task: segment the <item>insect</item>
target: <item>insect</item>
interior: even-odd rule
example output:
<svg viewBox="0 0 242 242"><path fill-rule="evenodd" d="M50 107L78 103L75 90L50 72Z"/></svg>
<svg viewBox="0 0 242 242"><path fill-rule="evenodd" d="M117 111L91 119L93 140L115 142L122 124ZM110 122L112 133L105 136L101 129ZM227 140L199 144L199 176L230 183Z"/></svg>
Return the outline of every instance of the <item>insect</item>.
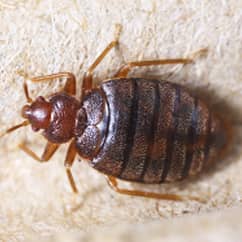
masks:
<svg viewBox="0 0 242 242"><path fill-rule="evenodd" d="M53 94L48 100L40 96L33 101L29 94L27 83L24 81L24 91L28 104L22 108L22 116L25 120L20 124L9 129L4 133L9 133L21 127L31 125L34 132L42 130L47 142L44 152L40 157L27 147L25 143L20 144L20 148L36 160L40 162L45 162L49 160L61 144L70 142L65 161L66 172L74 193L78 191L70 169L77 154L82 158L88 161L93 168L106 175L112 188L120 193L161 199L183 200L183 197L175 194L163 194L138 190L121 189L118 185L116 178L128 181L152 184L177 181L199 173L206 167L210 166L222 151L226 148L229 138L229 129L221 118L209 110L204 102L187 91L182 86L164 81L126 77L133 67L169 64L187 64L193 61L189 58L137 61L126 64L120 68L113 78L103 82L95 87L92 80L93 72L98 65L109 52L113 48L118 44L118 37L107 46L90 67L84 76L82 87L81 99L76 99L76 79L72 73L66 72L32 78L32 82L52 81L58 78L67 78L63 91Z"/></svg>

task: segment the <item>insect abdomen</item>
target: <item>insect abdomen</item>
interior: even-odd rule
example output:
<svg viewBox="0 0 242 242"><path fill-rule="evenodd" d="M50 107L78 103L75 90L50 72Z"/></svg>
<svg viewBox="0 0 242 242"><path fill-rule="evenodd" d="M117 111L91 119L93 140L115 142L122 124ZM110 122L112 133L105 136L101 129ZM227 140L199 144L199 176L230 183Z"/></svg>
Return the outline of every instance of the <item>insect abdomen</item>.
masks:
<svg viewBox="0 0 242 242"><path fill-rule="evenodd" d="M226 134L222 122L213 114L208 109L201 101L193 97L179 85L154 80L136 79L132 78L130 79L123 79L111 80L101 85L101 90L105 93L109 116L108 125L105 140L98 154L92 161L92 165L103 173L117 177L126 180L149 183L157 183L178 180L197 173L210 164L218 153L226 145Z"/></svg>

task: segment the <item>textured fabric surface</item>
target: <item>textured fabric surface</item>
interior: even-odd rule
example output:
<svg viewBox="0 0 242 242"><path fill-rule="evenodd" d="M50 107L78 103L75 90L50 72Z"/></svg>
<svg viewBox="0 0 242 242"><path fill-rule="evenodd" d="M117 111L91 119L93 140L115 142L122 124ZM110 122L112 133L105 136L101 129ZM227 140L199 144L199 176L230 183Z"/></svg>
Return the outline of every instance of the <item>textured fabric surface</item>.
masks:
<svg viewBox="0 0 242 242"><path fill-rule="evenodd" d="M132 188L143 188L148 190L198 196L206 199L206 204L193 201L175 202L124 196L116 193L109 188L103 175L89 167L87 163L76 160L73 169L79 191L78 195L74 197L67 180L63 164L66 149L65 145L55 154L49 163L39 164L19 150L18 144L25 140L39 154L43 149L45 141L40 134L33 133L30 127L24 128L0 139L0 192L1 196L0 211L0 241L38 241L43 240L60 241L60 237L70 241L76 241L80 238L91 238L95 241L111 240L124 241L124 238L131 238L135 241L148 241L145 236L137 237L145 231L156 241L161 238L171 241L187 241L194 239L194 230L197 236L206 234L215 241L238 241L241 236L241 229L234 224L242 224L241 213L242 181L241 141L242 63L242 0L188 1L172 0L168 1L64 0L34 0L8 1L0 0L0 132L20 122L20 110L25 101L22 85L23 77L19 74L25 72L29 77L64 71L71 71L77 76L79 93L84 72L91 65L95 58L107 45L114 38L115 24L121 24L123 28L120 37L120 46L110 53L95 71L94 79L96 83L113 75L122 64L129 61L148 59L186 57L200 49L207 48L208 52L202 57L197 57L195 63L184 66L178 65L135 69L129 76L148 77L163 79L182 84L199 96L206 99L210 106L231 120L231 124L235 129L235 140L228 158L223 161L219 159L215 168L197 178L180 183L157 186L141 186L136 184L122 183L122 185ZM35 84L28 82L31 96L41 95L46 96L59 90L64 82L60 81ZM228 207L234 209L226 211Z"/></svg>

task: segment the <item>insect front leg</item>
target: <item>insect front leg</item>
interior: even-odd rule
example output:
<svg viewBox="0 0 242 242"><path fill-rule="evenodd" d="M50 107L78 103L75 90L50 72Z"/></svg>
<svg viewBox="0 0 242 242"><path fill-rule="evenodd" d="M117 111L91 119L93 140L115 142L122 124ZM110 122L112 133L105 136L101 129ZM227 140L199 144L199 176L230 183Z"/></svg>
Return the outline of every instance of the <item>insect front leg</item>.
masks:
<svg viewBox="0 0 242 242"><path fill-rule="evenodd" d="M40 157L34 152L30 149L23 143L20 144L19 147L21 149L27 154L37 161L40 162L45 162L49 161L56 151L60 145L49 142L47 142L46 146L43 153ZM66 171L70 184L72 188L73 192L77 193L78 191L76 187L75 182L74 180L70 169L74 161L74 160L76 153L75 144L73 140L69 146L65 160L65 163Z"/></svg>
<svg viewBox="0 0 242 242"><path fill-rule="evenodd" d="M64 91L71 95L75 95L76 93L76 80L75 75L69 72L59 72L54 74L42 76L31 78L31 81L34 82L50 81L54 80L58 78L66 78L66 82L64 87Z"/></svg>
<svg viewBox="0 0 242 242"><path fill-rule="evenodd" d="M23 151L34 159L39 162L47 162L54 154L60 145L59 144L55 144L50 142L47 142L43 153L40 157L25 145L25 143L21 143L19 146L19 148L23 150Z"/></svg>
<svg viewBox="0 0 242 242"><path fill-rule="evenodd" d="M20 71L18 71L18 74L22 76L26 79L30 79L33 82L39 82L52 81L57 79L58 78L66 78L66 82L64 87L64 91L71 95L75 95L76 93L76 79L73 73L67 72L61 72L49 75L45 75L31 78L29 78L27 74ZM25 81L24 83L24 92L27 100L30 104L32 101L32 100L29 95L28 87Z"/></svg>

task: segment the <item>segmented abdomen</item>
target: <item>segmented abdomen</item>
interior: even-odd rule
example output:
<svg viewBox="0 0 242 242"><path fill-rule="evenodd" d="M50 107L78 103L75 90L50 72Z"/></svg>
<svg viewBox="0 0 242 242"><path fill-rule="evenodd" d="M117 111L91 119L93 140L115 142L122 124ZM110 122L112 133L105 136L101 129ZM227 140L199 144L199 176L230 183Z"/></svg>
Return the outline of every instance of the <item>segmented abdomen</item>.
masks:
<svg viewBox="0 0 242 242"><path fill-rule="evenodd" d="M108 109L107 129L105 135L105 139L97 155L92 161L93 167L106 174L111 175L126 180L149 183L160 183L166 181L171 181L178 180L199 172L205 167L212 163L215 157L226 144L227 137L221 120L208 110L207 106L200 100L192 96L179 85L161 81L132 78L128 79L118 79L108 81L102 84L100 88L105 97Z"/></svg>

